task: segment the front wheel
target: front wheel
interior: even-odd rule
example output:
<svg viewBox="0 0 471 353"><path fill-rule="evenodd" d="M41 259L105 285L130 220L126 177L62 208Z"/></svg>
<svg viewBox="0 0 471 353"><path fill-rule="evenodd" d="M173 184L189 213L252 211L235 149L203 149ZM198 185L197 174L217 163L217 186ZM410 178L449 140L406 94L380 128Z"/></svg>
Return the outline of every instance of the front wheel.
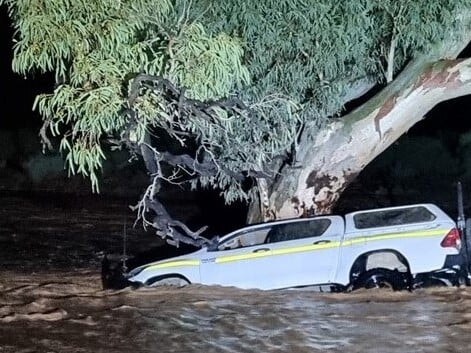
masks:
<svg viewBox="0 0 471 353"><path fill-rule="evenodd" d="M168 276L166 277L155 277L148 280L145 284L150 287L168 286L177 287L182 287L187 285L191 283L185 278L181 276Z"/></svg>
<svg viewBox="0 0 471 353"><path fill-rule="evenodd" d="M396 270L390 270L382 268L377 268L365 272L359 276L353 284L352 290L363 288L370 289L387 289L395 291L406 289L408 286L407 275L403 273Z"/></svg>

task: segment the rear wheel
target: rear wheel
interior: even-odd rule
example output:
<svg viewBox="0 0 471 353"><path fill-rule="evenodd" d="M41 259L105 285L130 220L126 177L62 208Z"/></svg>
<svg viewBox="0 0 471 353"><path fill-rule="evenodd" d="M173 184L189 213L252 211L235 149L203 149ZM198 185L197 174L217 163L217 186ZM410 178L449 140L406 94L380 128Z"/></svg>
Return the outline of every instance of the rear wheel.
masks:
<svg viewBox="0 0 471 353"><path fill-rule="evenodd" d="M382 268L378 268L376 269L372 269L361 274L355 282L352 289L354 290L362 288L371 289L387 289L395 291L406 289L408 283L406 274L401 272Z"/></svg>
<svg viewBox="0 0 471 353"><path fill-rule="evenodd" d="M450 271L445 271L447 272L443 272L435 274L418 274L414 280L414 288L442 287L451 286L459 286L461 281L463 281L456 272L454 273Z"/></svg>

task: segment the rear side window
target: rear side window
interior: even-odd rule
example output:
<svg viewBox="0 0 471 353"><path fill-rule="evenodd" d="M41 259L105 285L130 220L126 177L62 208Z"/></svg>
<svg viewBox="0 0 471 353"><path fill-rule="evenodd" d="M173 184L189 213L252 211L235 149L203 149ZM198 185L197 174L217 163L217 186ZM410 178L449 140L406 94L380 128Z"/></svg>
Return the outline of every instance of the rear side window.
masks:
<svg viewBox="0 0 471 353"><path fill-rule="evenodd" d="M331 223L331 219L317 219L317 220L289 223L285 224L281 224L273 226L267 235L265 243L272 243L299 239L311 237L317 237L323 235L329 227Z"/></svg>
<svg viewBox="0 0 471 353"><path fill-rule="evenodd" d="M356 214L353 218L355 226L358 229L372 228L398 225L433 221L437 217L425 207L419 206L409 208L390 210L368 212Z"/></svg>

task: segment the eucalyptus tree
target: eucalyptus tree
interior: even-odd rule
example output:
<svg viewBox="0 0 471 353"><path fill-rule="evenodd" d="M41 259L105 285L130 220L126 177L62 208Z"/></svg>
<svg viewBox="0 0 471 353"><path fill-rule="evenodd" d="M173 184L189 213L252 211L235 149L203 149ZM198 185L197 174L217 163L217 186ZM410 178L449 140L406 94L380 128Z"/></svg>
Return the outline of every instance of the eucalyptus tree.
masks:
<svg viewBox="0 0 471 353"><path fill-rule="evenodd" d="M136 207L138 217L171 243L202 244L201 230L192 231L168 214L158 197L160 189L168 183L189 183L193 187L212 187L220 190L228 203L238 199L250 202L249 220L281 218L329 212L345 188L365 166L425 115L438 102L471 93L471 60L456 58L471 40L471 0L370 0L342 1L324 0L194 1L173 0L0 0L8 9L16 30L13 69L24 76L34 72L54 72L56 88L37 97L35 107L41 113L44 123L40 133L46 147L51 147L50 136L58 137L69 172L89 176L93 189L98 190L100 168L105 157L104 145L127 149L134 158L143 158L149 172L150 184ZM165 143L171 137L180 147L171 148Z"/></svg>

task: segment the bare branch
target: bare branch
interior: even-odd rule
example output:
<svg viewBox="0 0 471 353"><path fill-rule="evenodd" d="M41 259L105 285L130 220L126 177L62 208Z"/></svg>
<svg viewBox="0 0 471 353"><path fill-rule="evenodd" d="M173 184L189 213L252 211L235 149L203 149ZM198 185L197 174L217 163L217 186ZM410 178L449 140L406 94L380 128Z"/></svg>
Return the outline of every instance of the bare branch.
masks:
<svg viewBox="0 0 471 353"><path fill-rule="evenodd" d="M50 125L50 121L49 120L45 120L39 132L40 138L41 136L41 141L43 145L43 152L45 152L46 147L49 151L53 150L53 146L50 140L47 135L47 129L48 129Z"/></svg>
<svg viewBox="0 0 471 353"><path fill-rule="evenodd" d="M136 221L141 220L145 228L148 226L155 228L157 234L169 243L178 247L181 242L184 243L199 247L210 242L209 240L201 235L207 228L207 226L205 226L196 231L192 231L183 223L172 218L163 205L156 197L154 193L154 185L159 183L158 176L154 176L154 181L147 189L142 198L136 206L131 206L131 210L137 210L137 217Z"/></svg>
<svg viewBox="0 0 471 353"><path fill-rule="evenodd" d="M178 170L182 170L188 175L211 176L215 175L221 170L213 158L201 162L187 154L178 155L174 155L168 152L161 152L147 143L141 143L141 150L145 156L146 164L150 171L152 180L137 205L130 208L134 211L137 211L135 226L139 220L143 223L144 228L151 227L155 229L157 234L172 245L179 246L180 242L197 246L202 246L209 241L200 235L208 228L206 226L196 231L192 231L182 222L172 218L157 197L161 185L161 181L164 181L175 184L184 182L178 174ZM228 170L224 170L225 173L240 181L249 176L257 177L259 181L269 176L266 173L262 172L251 171L244 173L232 172ZM165 163L178 168L169 176L164 174L161 167L161 163Z"/></svg>

